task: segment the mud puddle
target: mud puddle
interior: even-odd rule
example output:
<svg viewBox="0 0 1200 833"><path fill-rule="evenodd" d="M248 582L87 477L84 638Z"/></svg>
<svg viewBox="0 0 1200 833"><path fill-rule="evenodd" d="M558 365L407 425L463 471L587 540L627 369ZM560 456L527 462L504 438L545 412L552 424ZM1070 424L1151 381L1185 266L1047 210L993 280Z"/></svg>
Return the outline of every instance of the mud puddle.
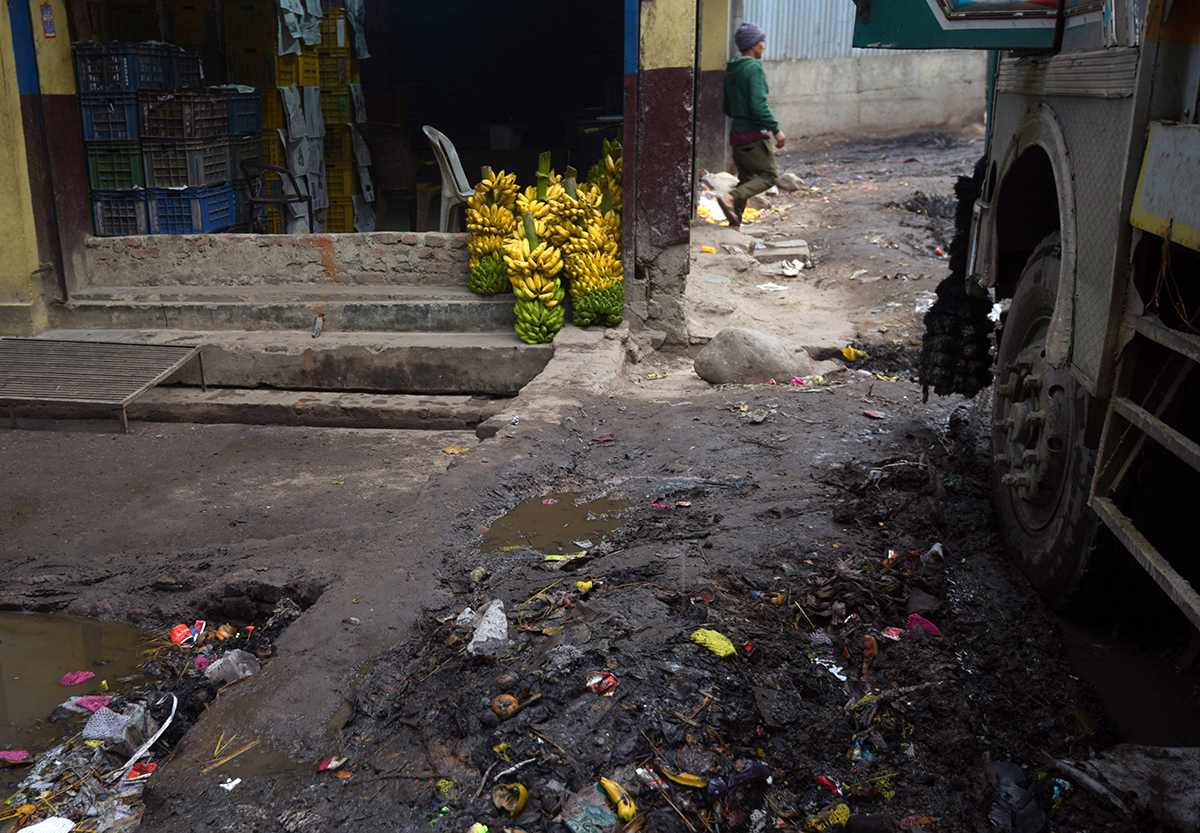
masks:
<svg viewBox="0 0 1200 833"><path fill-rule="evenodd" d="M573 493L553 493L527 500L493 523L481 546L482 551L505 550L526 547L544 554L562 554L592 549L625 522L620 516L630 503L606 497L585 503L581 495Z"/></svg>
<svg viewBox="0 0 1200 833"><path fill-rule="evenodd" d="M147 633L131 625L51 615L0 611L0 749L40 749L49 745L63 733L63 727L45 720L57 707L71 696L98 694L105 690L105 684L114 689L140 684L145 678L137 668L140 648L146 640ZM78 671L92 672L95 676L78 685L64 686L57 682L66 674Z"/></svg>
<svg viewBox="0 0 1200 833"><path fill-rule="evenodd" d="M1061 618L1059 626L1067 656L1074 673L1093 686L1115 730L1118 741L1155 746L1200 746L1200 713L1196 710L1200 697L1200 672L1194 670L1178 673L1169 657L1126 640L1119 640L1101 631Z"/></svg>

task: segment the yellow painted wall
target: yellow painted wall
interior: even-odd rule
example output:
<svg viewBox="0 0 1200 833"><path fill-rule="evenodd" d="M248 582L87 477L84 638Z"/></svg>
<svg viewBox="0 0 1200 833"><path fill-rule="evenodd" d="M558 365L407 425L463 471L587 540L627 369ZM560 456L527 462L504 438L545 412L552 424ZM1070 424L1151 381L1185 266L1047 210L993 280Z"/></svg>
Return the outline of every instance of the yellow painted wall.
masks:
<svg viewBox="0 0 1200 833"><path fill-rule="evenodd" d="M729 58L731 37L730 29L729 0L700 0L701 30L700 57L700 68L701 72L725 69Z"/></svg>
<svg viewBox="0 0 1200 833"><path fill-rule="evenodd" d="M75 95L76 89L70 45L71 38L68 29L68 13L64 0L28 0L34 31L33 41L37 58L40 91L44 95ZM53 10L56 32L56 38L45 38L42 32L41 5L50 5Z"/></svg>
<svg viewBox="0 0 1200 833"><path fill-rule="evenodd" d="M641 4L640 47L641 70L650 70L683 67L693 68L695 58L696 0L647 0Z"/></svg>
<svg viewBox="0 0 1200 833"><path fill-rule="evenodd" d="M5 150L0 156L0 244L0 334L28 334L47 327L46 310L40 286L33 273L38 267L37 247L15 62L12 45L12 35L8 13L0 13L0 146Z"/></svg>

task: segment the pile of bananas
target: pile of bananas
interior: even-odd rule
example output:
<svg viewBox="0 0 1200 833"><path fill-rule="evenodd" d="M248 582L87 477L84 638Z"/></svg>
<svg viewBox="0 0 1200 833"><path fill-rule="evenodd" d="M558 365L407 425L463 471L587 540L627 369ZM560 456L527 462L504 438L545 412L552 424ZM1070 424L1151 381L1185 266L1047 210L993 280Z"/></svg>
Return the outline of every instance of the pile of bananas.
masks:
<svg viewBox="0 0 1200 833"><path fill-rule="evenodd" d="M469 287L474 293L492 296L509 290L507 267L503 258L504 241L518 226L513 209L519 195L515 174L493 173L490 168L483 168L483 178L467 201L466 218L469 233L468 246L471 254Z"/></svg>
<svg viewBox="0 0 1200 833"><path fill-rule="evenodd" d="M567 198L556 203L558 222L551 229L552 238L561 239L573 305L573 324L585 326L597 321L608 326L615 326L623 320L624 300L623 273L621 261L621 148L618 142L606 140L604 144L604 158L589 171L589 182L574 189L574 205Z"/></svg>
<svg viewBox="0 0 1200 833"><path fill-rule="evenodd" d="M533 214L527 211L523 216L523 236L509 238L505 246L504 259L508 269L508 276L517 299L515 310L517 321L515 328L519 338L530 344L551 342L564 324L563 302L565 291L558 277L563 268L563 260L559 249L539 239Z"/></svg>

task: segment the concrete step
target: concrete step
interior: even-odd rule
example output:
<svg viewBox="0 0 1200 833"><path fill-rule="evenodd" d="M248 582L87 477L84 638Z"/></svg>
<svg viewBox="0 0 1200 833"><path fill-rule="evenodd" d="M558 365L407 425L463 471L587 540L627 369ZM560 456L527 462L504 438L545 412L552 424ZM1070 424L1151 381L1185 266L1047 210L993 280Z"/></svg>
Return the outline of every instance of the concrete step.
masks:
<svg viewBox="0 0 1200 833"><path fill-rule="evenodd" d="M51 326L69 329L149 329L311 331L317 314L323 314L325 333L358 331L487 333L512 330L515 320L512 294L489 297L476 296L465 286L368 286L301 284L291 285L221 286L117 286L91 287L74 292L68 302L51 307Z"/></svg>
<svg viewBox="0 0 1200 833"><path fill-rule="evenodd" d="M513 333L425 333L331 332L314 339L309 332L278 331L146 329L51 329L42 334L41 338L142 343L201 345L204 376L207 385L238 388L268 387L295 390L371 391L419 394L515 394L541 371L553 355L553 345L526 345ZM165 382L198 385L201 381L197 362L191 363Z"/></svg>
<svg viewBox="0 0 1200 833"><path fill-rule="evenodd" d="M159 386L148 391L128 408L128 419L134 432L138 422L173 422L259 424L384 429L472 430L504 409L509 399L460 395L427 396L329 391L294 392L260 389L210 388L206 393L194 386ZM48 404L21 406L16 409L19 428L28 419L88 419L113 420L114 430L120 430L112 409Z"/></svg>

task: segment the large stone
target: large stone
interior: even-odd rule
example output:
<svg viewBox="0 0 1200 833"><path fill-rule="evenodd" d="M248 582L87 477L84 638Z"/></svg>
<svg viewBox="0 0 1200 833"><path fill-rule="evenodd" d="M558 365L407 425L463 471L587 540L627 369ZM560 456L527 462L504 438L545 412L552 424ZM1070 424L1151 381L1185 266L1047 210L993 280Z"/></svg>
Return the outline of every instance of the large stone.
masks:
<svg viewBox="0 0 1200 833"><path fill-rule="evenodd" d="M732 327L720 331L700 352L695 359L694 368L699 377L712 384L761 384L773 379L780 383L787 383L795 376L807 376L812 374L812 362L804 348L788 340L752 329Z"/></svg>
<svg viewBox="0 0 1200 833"><path fill-rule="evenodd" d="M779 176L777 182L777 187L783 191L795 191L800 189L804 183L795 173L786 172Z"/></svg>
<svg viewBox="0 0 1200 833"><path fill-rule="evenodd" d="M728 192L738 184L738 179L735 175L722 171L717 172L710 172L704 175L702 183L707 189L717 193L724 194Z"/></svg>

